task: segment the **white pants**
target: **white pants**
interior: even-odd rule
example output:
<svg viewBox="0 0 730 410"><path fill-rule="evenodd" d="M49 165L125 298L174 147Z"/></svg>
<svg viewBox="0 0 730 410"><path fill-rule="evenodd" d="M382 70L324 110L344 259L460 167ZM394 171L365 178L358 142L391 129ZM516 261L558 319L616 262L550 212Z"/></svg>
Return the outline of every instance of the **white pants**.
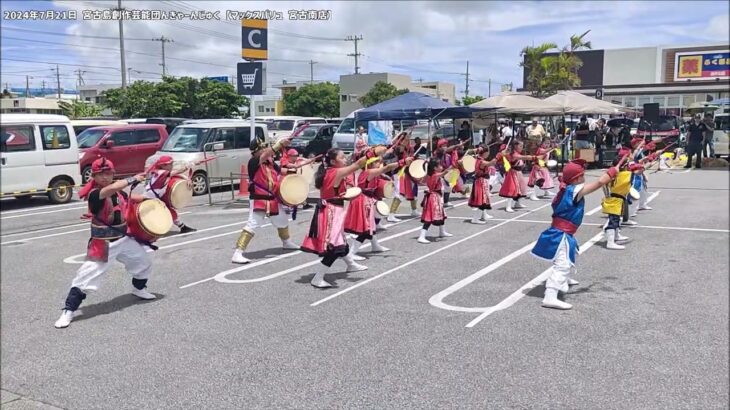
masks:
<svg viewBox="0 0 730 410"><path fill-rule="evenodd" d="M548 278L545 285L546 289L554 289L559 291L564 289L567 285L568 278L571 278L571 268L573 268L569 256L569 247L567 239L564 236L557 250Z"/></svg>
<svg viewBox="0 0 730 410"><path fill-rule="evenodd" d="M400 178L398 174L395 174L393 178L394 188L394 199L397 199L401 201L401 202L405 202L406 201L405 197L402 196L400 192Z"/></svg>
<svg viewBox="0 0 730 410"><path fill-rule="evenodd" d="M77 272L71 286L76 287L85 293L97 290L100 283L101 277L111 267L111 262L115 259L122 263L133 278L143 280L148 279L151 272L151 259L148 255L144 246L140 244L131 237L126 236L118 240L109 244L108 262L88 261L84 262Z"/></svg>
<svg viewBox="0 0 730 410"><path fill-rule="evenodd" d="M645 184L642 184L642 188L640 192L640 198L638 202L638 206L643 208L647 206L648 199L648 195L647 193Z"/></svg>
<svg viewBox="0 0 730 410"><path fill-rule="evenodd" d="M265 211L253 211L254 207L254 201L250 199L249 208L250 209L249 216L245 229L253 234L256 228L263 226L267 217ZM269 217L272 225L277 228L284 228L288 227L288 217L284 211L285 206L279 203L279 214L275 215Z"/></svg>

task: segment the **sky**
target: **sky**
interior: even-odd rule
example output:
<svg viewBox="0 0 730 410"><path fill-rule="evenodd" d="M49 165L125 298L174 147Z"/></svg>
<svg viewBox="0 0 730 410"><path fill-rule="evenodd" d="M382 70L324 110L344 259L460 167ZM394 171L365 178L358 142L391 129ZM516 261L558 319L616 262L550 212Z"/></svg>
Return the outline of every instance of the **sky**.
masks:
<svg viewBox="0 0 730 410"><path fill-rule="evenodd" d="M178 76L233 76L240 58L241 36L240 21L226 19L227 11L275 10L282 13L283 19L269 21L267 77L270 94L279 93L270 85L310 79L310 60L314 62L314 80L338 81L340 75L354 73L354 42L343 40L348 36L363 36L358 44L360 73L391 72L410 75L414 80L451 82L456 84L457 99L464 95L466 66L469 61L469 94L487 96L491 82L491 95L499 94L502 84L513 83L515 89L522 86L522 70L519 66L520 51L526 46L549 42L564 46L572 35L591 30L587 37L594 49L608 49L653 46L677 46L728 43L730 7L726 1L615 2L451 1L349 1L305 2L283 1L140 1L122 0L122 7L133 10L189 11L193 10L220 11L220 20L170 20L124 21L126 64L133 79L155 80L161 77L161 42L151 40L163 36L174 41L165 45L167 74ZM12 1L2 0L0 83L23 88L28 74L30 87L52 87L56 80L55 63L59 64L62 87L76 89L79 69L85 84L121 83L118 21L83 20L83 10L102 10L117 7L117 1ZM6 12L31 10L77 11L77 20L32 20L6 19ZM330 19L316 21L289 20L289 10L329 10Z"/></svg>

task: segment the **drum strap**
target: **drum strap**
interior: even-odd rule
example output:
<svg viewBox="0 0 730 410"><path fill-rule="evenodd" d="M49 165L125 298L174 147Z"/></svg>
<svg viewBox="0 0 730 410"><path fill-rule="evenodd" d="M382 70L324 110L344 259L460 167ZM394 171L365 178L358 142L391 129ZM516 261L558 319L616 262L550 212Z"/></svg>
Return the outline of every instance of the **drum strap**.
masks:
<svg viewBox="0 0 730 410"><path fill-rule="evenodd" d="M103 221L97 221L100 222L112 230L115 231L123 236L128 236L130 237L139 243L143 245L145 245L156 251L158 247L147 241L139 239L133 236L129 235L128 234L126 230L124 231L121 230L117 227L109 224ZM126 223L124 226L126 227Z"/></svg>

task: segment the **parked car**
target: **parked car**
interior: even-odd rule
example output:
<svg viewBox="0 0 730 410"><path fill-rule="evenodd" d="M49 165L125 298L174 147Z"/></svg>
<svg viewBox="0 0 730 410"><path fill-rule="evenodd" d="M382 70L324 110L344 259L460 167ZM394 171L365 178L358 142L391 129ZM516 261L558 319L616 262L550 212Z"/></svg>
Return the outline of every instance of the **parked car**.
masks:
<svg viewBox="0 0 730 410"><path fill-rule="evenodd" d="M84 184L91 176L91 163L102 155L113 162L118 176L128 176L137 174L145 170L145 160L161 148L169 136L163 124L128 124L130 125L94 127L87 129L78 136L79 152L79 165Z"/></svg>
<svg viewBox="0 0 730 410"><path fill-rule="evenodd" d="M163 124L166 126L166 130L168 134L172 133L175 127L181 124L188 119L184 118L160 117L162 118L149 118L145 120L145 124Z"/></svg>
<svg viewBox="0 0 730 410"><path fill-rule="evenodd" d="M121 125L127 124L126 122L114 120L85 119L79 120L71 120L71 123L77 137L80 133L89 128L100 126Z"/></svg>
<svg viewBox="0 0 730 410"><path fill-rule="evenodd" d="M1 114L0 119L1 164L0 185L3 196L10 195L20 198L38 194L47 195L52 203L65 203L71 201L73 194L72 187L81 183L78 164L79 153L76 137L68 117L57 115L22 114Z"/></svg>
<svg viewBox="0 0 730 410"><path fill-rule="evenodd" d="M717 113L714 120L715 124L715 129L713 133L713 138L715 153L716 157L723 156L730 156L730 115L727 113Z"/></svg>
<svg viewBox="0 0 730 410"><path fill-rule="evenodd" d="M258 122L264 122L267 126L270 139L276 139L290 136L294 130L295 130L305 123L311 124L326 124L327 122L324 118L318 117L285 116L284 116L256 116L255 121Z"/></svg>
<svg viewBox="0 0 730 410"><path fill-rule="evenodd" d="M327 118L326 121L328 124L332 124L337 125L341 124L343 120L343 118Z"/></svg>
<svg viewBox="0 0 730 410"><path fill-rule="evenodd" d="M337 125L331 124L319 124L315 125L310 125L294 138L291 141L290 147L296 149L301 156L308 157L315 156L326 153L332 146L332 139L334 134L337 129Z"/></svg>
<svg viewBox="0 0 730 410"><path fill-rule="evenodd" d="M159 151L147 159L146 166L150 165L162 155L168 155L172 157L176 164L185 163L196 163L192 175L193 191L194 195L202 195L208 191L208 183L211 187L230 184L231 174L240 174L242 165L246 165L250 157L250 122L243 120L234 121L225 120L217 122L203 122L179 125L173 132ZM255 133L258 138L265 138L268 130L265 124L255 123ZM240 177L234 177L234 183L240 182ZM212 157L216 158L206 162L201 162Z"/></svg>

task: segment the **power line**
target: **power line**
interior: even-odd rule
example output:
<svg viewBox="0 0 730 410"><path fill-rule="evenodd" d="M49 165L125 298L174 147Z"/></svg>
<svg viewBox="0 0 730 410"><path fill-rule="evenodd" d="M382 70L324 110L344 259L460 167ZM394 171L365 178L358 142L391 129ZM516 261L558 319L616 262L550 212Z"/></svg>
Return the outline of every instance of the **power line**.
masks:
<svg viewBox="0 0 730 410"><path fill-rule="evenodd" d="M358 52L358 41L362 41L364 36L360 35L359 38L356 34L355 36L349 36L344 40L346 41L350 41L354 42L354 53L352 54L346 54L349 56L354 57L355 67L355 74L359 74L358 57L362 55L362 54Z"/></svg>
<svg viewBox="0 0 730 410"><path fill-rule="evenodd" d="M2 30L6 30L26 32L32 33L53 35L56 36L60 35L61 36L79 37L86 38L102 39L113 40L118 40L118 37L100 36L87 35L52 32L45 31L41 30L35 30L27 29L12 27L1 27ZM149 39L135 38L129 38L125 37L125 40L140 41L150 41Z"/></svg>

